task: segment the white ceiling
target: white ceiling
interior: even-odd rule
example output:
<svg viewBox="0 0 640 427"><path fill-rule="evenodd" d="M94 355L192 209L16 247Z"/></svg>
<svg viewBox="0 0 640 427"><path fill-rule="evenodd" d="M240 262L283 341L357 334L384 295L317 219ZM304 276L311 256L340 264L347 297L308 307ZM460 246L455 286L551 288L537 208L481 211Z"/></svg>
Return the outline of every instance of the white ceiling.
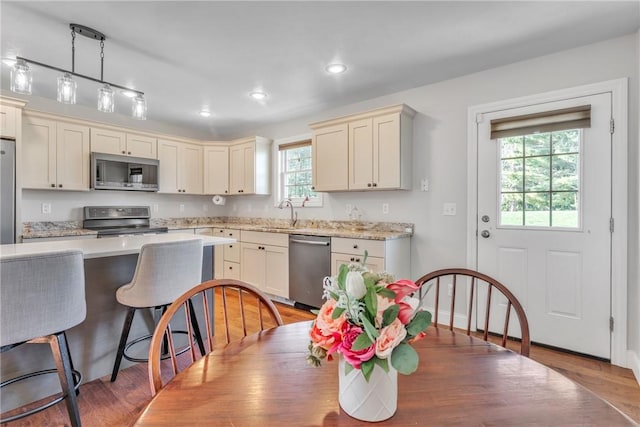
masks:
<svg viewBox="0 0 640 427"><path fill-rule="evenodd" d="M65 69L71 69L71 38L68 23L75 22L105 33L105 80L146 92L149 119L188 129L195 136L210 139L227 139L250 135L260 127L336 107L526 59L635 32L640 27L640 2L632 1L507 2L503 1L437 2L272 2L156 1L14 2L1 0L1 57L21 56ZM99 78L99 43L80 36L76 40L76 72ZM33 95L55 99L57 72L34 67ZM95 106L98 84L78 79L78 105ZM328 75L323 68L331 62L343 62L350 68L344 75ZM130 101L118 95L116 113L129 115ZM248 93L260 88L270 95L260 103L248 97ZM2 89L8 89L9 67L2 65ZM206 120L197 114L206 105L214 115Z"/></svg>

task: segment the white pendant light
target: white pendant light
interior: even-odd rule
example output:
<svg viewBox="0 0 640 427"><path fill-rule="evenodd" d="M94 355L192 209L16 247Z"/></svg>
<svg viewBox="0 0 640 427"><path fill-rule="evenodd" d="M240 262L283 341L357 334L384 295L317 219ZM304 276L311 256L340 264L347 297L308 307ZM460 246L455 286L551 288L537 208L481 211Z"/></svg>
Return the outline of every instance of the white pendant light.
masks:
<svg viewBox="0 0 640 427"><path fill-rule="evenodd" d="M76 94L77 84L71 77L69 73L66 73L62 76L57 79L58 84L57 89L57 101L64 104L76 104Z"/></svg>
<svg viewBox="0 0 640 427"><path fill-rule="evenodd" d="M10 87L11 91L17 93L30 95L32 92L32 76L31 71L29 67L26 62L22 60L18 60L14 66L11 70L11 78Z"/></svg>
<svg viewBox="0 0 640 427"><path fill-rule="evenodd" d="M109 84L106 84L98 90L98 102L97 109L102 112L109 113L113 113L115 104L114 99L114 92Z"/></svg>
<svg viewBox="0 0 640 427"><path fill-rule="evenodd" d="M135 119L142 120L146 120L147 106L146 100L143 95L139 95L132 99L132 115Z"/></svg>

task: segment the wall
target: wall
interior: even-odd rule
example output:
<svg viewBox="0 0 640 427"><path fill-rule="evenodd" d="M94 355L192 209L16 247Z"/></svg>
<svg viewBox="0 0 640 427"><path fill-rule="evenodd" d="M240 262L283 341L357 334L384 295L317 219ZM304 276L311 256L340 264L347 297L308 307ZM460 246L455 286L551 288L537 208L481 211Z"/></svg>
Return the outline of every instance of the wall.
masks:
<svg viewBox="0 0 640 427"><path fill-rule="evenodd" d="M366 220L411 222L415 224L415 234L412 240L412 278L440 267L465 265L467 244L466 216L467 186L467 108L471 106L629 76L629 194L628 207L629 237L628 248L629 252L628 337L630 354L640 355L640 284L638 268L640 257L640 237L638 227L639 199L638 195L640 154L638 148L638 93L640 76L638 70L640 35L634 34L453 79L330 110L261 129L257 134L272 139L285 138L309 133L308 123L404 102L419 112L414 120L413 187L419 189L420 179L429 178L429 192L420 191L326 194L323 207L299 209L299 219L347 219L345 208L347 203L357 206ZM204 205L208 205L207 215L227 214L236 216L287 217L289 212L275 208L274 196L248 196L229 198L226 207L214 207L206 196L124 195L120 191L108 198L101 193L54 193L43 191L24 191L25 221L39 219L41 199L53 200L53 212L47 219L68 219L68 214L80 219L77 208L86 204L139 203L159 204L160 210L153 216L188 216L204 214ZM442 206L446 202L457 203L457 216L442 216ZM382 203L390 203L389 214L382 214ZM185 212L180 212L177 206L185 203Z"/></svg>

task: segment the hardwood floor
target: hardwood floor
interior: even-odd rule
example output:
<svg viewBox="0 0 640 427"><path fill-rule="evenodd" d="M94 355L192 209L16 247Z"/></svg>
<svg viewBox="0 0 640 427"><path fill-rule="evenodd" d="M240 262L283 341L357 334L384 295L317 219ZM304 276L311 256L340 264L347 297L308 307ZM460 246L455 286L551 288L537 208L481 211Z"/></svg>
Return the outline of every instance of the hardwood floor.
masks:
<svg viewBox="0 0 640 427"><path fill-rule="evenodd" d="M108 376L82 385L79 397L79 407L84 426L130 426L151 397L148 384L147 365L143 363L120 371L116 383L110 383ZM640 387L636 381L631 370L613 366L605 362L552 350L534 345L531 351L531 358L560 372L608 401L640 424ZM6 425L9 426L55 426L70 425L64 404L60 403L49 409L33 416ZM277 304L284 322L289 323L315 318L311 313L280 304Z"/></svg>

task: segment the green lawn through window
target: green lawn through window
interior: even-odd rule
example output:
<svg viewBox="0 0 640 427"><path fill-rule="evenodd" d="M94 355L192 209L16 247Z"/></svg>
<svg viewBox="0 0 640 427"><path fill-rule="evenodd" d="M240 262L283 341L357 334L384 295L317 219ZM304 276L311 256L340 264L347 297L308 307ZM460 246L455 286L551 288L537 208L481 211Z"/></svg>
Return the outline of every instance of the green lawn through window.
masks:
<svg viewBox="0 0 640 427"><path fill-rule="evenodd" d="M501 225L521 226L525 225L530 226L538 226L549 227L549 211L526 211L526 224L523 224L523 215L522 211L508 211L506 212L501 212ZM579 226L578 221L578 211L553 211L553 227L561 227L576 228Z"/></svg>

